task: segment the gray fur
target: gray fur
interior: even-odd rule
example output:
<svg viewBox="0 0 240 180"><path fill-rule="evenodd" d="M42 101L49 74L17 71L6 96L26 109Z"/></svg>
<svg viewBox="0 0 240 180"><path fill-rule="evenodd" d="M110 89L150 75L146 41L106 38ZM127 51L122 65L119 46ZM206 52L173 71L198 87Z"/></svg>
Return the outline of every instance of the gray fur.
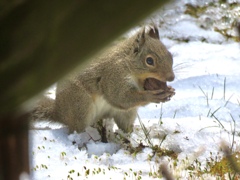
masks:
<svg viewBox="0 0 240 180"><path fill-rule="evenodd" d="M133 124L137 114L137 108L152 102L158 103L165 102L167 98L172 96L173 92L162 92L162 90L147 91L143 89L145 79L150 77L155 78L161 81L172 81L175 77L172 69L173 61L171 55L164 45L160 42L157 28L153 26L147 32L145 28L141 29L137 34L113 47L108 50L99 57L94 60L86 69L58 83L57 88L55 101L45 98L39 103L34 112L34 119L50 118L48 119L61 122L69 126L70 132L76 130L81 133L88 126L93 124L100 119L105 118L114 118L118 127L127 132L132 132ZM154 58L154 66L148 66L144 60L148 57Z"/></svg>

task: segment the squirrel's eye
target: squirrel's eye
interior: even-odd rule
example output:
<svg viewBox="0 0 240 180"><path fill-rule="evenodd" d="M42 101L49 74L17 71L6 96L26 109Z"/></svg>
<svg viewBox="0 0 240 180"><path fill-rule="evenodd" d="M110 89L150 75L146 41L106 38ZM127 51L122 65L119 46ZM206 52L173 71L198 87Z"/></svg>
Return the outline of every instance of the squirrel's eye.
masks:
<svg viewBox="0 0 240 180"><path fill-rule="evenodd" d="M152 57L147 57L146 59L146 63L149 65L153 66L154 65L154 61Z"/></svg>

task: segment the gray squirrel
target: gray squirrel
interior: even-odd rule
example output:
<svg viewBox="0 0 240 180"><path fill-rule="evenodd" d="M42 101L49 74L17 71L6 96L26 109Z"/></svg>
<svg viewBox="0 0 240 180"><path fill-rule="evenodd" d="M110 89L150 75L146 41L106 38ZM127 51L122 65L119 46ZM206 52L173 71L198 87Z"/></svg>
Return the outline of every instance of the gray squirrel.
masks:
<svg viewBox="0 0 240 180"><path fill-rule="evenodd" d="M60 122L68 126L70 132L76 131L80 133L88 126L92 125L101 119L113 118L119 128L126 132L131 132L133 129L133 125L137 115L137 110L139 106L143 106L152 103L157 103L169 101L171 97L175 94L175 90L170 86L165 85L167 81L173 81L175 77L172 67L173 63L172 55L161 42L159 38L159 33L157 28L154 24L153 26L145 27L140 30L136 34L111 48L98 57L88 66L80 72L72 74L74 75L58 82L56 92L56 100L45 97L41 99L34 110L33 115L33 119L48 119L52 121Z"/></svg>

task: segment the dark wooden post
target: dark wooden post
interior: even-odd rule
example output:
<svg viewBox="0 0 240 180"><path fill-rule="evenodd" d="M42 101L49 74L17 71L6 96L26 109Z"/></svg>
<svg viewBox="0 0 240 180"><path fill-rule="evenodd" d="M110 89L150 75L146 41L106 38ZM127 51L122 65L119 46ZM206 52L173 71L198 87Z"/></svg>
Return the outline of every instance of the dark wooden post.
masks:
<svg viewBox="0 0 240 180"><path fill-rule="evenodd" d="M26 113L25 115L19 116L15 116L15 117L11 115L3 117L1 117L0 122L0 162L0 179L14 180L18 180L21 173L26 172L24 173L29 173L29 169L28 146L28 116Z"/></svg>

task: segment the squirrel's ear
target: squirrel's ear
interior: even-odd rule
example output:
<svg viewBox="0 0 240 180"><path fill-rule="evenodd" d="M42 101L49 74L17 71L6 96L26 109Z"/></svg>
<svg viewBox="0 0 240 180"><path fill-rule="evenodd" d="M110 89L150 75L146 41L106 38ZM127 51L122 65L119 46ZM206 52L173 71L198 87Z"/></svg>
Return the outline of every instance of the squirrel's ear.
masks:
<svg viewBox="0 0 240 180"><path fill-rule="evenodd" d="M140 33L139 31L139 34L137 36L136 41L135 39L136 43L134 50L134 53L138 53L142 46L144 45L145 41L145 26Z"/></svg>
<svg viewBox="0 0 240 180"><path fill-rule="evenodd" d="M159 34L158 27L157 29L156 25L153 25L150 29L148 33L149 36L155 39L160 39Z"/></svg>

